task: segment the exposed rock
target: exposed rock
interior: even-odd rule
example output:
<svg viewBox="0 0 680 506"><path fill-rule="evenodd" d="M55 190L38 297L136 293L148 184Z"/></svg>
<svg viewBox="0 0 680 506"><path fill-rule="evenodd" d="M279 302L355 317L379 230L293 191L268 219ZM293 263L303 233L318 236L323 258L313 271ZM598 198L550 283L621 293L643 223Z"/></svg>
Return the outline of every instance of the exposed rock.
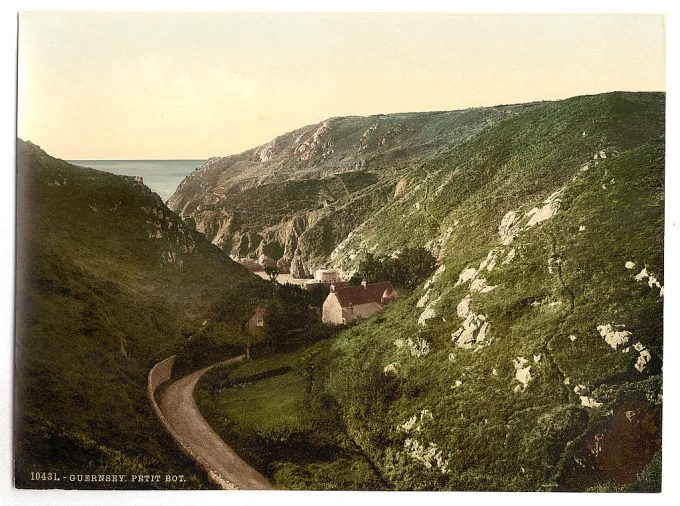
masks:
<svg viewBox="0 0 680 506"><path fill-rule="evenodd" d="M464 318L468 315L470 311L469 307L470 303L470 299L471 300L469 295L466 296L466 297L461 300L457 306L457 313L459 317Z"/></svg>
<svg viewBox="0 0 680 506"><path fill-rule="evenodd" d="M639 282L644 281L646 277L648 279L647 283L650 288L655 287L661 289L661 296L663 296L663 288L658 280L654 274L650 272L648 272L646 266L633 278Z"/></svg>
<svg viewBox="0 0 680 506"><path fill-rule="evenodd" d="M642 372L646 369L647 365L651 360L651 354L642 343L636 342L633 346L635 350L639 352L639 355L635 364L635 368L640 372Z"/></svg>
<svg viewBox="0 0 680 506"><path fill-rule="evenodd" d="M585 396L580 396L581 405L585 407L592 408L598 408L602 406L602 403L595 400L589 397Z"/></svg>
<svg viewBox="0 0 680 506"><path fill-rule="evenodd" d="M491 291L497 287L495 286L488 286L485 278L477 278L471 283L470 287L470 291L473 292L486 293Z"/></svg>
<svg viewBox="0 0 680 506"><path fill-rule="evenodd" d="M487 333L490 327L485 315L481 315L471 312L469 312L462 325L462 326L451 335L453 341L458 346L464 348L470 348L477 344L482 344L486 338Z"/></svg>
<svg viewBox="0 0 680 506"><path fill-rule="evenodd" d="M509 245L517 235L520 229L520 225L515 211L509 211L502 219L498 229L500 237L501 244L505 245Z"/></svg>
<svg viewBox="0 0 680 506"><path fill-rule="evenodd" d="M428 342L423 339L417 338L414 339L410 337L406 339L400 338L394 341L394 345L395 345L397 349L407 348L412 357L418 358L424 356L428 354L430 350Z"/></svg>
<svg viewBox="0 0 680 506"><path fill-rule="evenodd" d="M302 261L299 255L297 255L292 258L290 269L290 274L295 278L309 278L310 276L306 270Z"/></svg>
<svg viewBox="0 0 680 506"><path fill-rule="evenodd" d="M277 261L276 266L280 273L283 274L289 274L290 272L291 261L285 258L282 258Z"/></svg>
<svg viewBox="0 0 680 506"><path fill-rule="evenodd" d="M507 265L511 263L515 257L516 255L516 249L512 248L508 253L502 263L502 264Z"/></svg>
<svg viewBox="0 0 680 506"><path fill-rule="evenodd" d="M631 261L627 261L625 264L625 268L630 270L634 268L636 264L635 263Z"/></svg>
<svg viewBox="0 0 680 506"><path fill-rule="evenodd" d="M519 382L521 386L521 390L526 390L527 387L530 381L533 379L530 372L531 366L525 364L528 364L528 360L523 357L518 357L513 360L513 364L515 368L515 380ZM520 385L517 385L516 389L520 386Z"/></svg>
<svg viewBox="0 0 680 506"><path fill-rule="evenodd" d="M418 319L418 324L422 326L425 326L427 321L435 316L435 312L432 303L430 303L425 309Z"/></svg>
<svg viewBox="0 0 680 506"><path fill-rule="evenodd" d="M483 260L478 269L479 274L485 269L489 272L493 270L496 264L497 250L493 249L488 252L486 259Z"/></svg>
<svg viewBox="0 0 680 506"><path fill-rule="evenodd" d="M404 442L404 449L407 456L416 461L421 463L425 468L430 469L434 467L438 468L442 474L447 474L449 470L448 467L449 462L448 459L444 459L442 452L435 443L430 442L428 446L415 439L411 438L407 438Z"/></svg>
<svg viewBox="0 0 680 506"><path fill-rule="evenodd" d="M475 278L477 274L477 269L471 267L463 270L459 276L459 278L455 285L458 286L467 282Z"/></svg>
<svg viewBox="0 0 680 506"><path fill-rule="evenodd" d="M616 350L619 346L627 343L632 333L625 330L617 330L614 328L625 328L625 325L616 325L607 324L596 326L600 334L611 347Z"/></svg>
<svg viewBox="0 0 680 506"><path fill-rule="evenodd" d="M556 214L560 207L560 200L552 200L539 209L540 208L534 208L527 213L530 218L526 225L527 228L530 228L538 224L548 220Z"/></svg>
<svg viewBox="0 0 680 506"><path fill-rule="evenodd" d="M417 308L423 308L429 299L430 289L428 289L425 293L418 301L416 305Z"/></svg>
<svg viewBox="0 0 680 506"><path fill-rule="evenodd" d="M399 363L394 362L396 363L391 363L384 367L384 372L385 376L398 376L399 372L398 370L399 366Z"/></svg>
<svg viewBox="0 0 680 506"><path fill-rule="evenodd" d="M277 266L277 262L273 259L263 254L262 253L259 257L258 262L262 267L263 268L274 268Z"/></svg>

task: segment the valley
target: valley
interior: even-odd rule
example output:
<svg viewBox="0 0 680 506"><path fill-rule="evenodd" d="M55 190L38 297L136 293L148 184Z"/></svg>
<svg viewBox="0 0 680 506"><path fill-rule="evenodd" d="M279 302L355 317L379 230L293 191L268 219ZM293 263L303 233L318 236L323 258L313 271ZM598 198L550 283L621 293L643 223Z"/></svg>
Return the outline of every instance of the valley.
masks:
<svg viewBox="0 0 680 506"><path fill-rule="evenodd" d="M557 491L658 491L661 467L664 272L665 94L616 92L564 100L451 111L334 118L285 134L241 154L211 159L185 178L167 204L137 180L69 165L32 144L19 141L19 194L26 206L18 212L17 359L17 476L26 477L41 462L58 462L74 471L84 459L93 471L164 473L170 468L189 476L189 488L214 486L165 434L145 399L146 375L154 363L176 354L173 381L239 354L251 357L243 363L215 366L196 382L195 403L212 430L275 487L287 489ZM325 295L268 280L263 268L278 268L280 281L305 279L321 268L334 268L354 283L392 282L399 294L367 318L337 326L320 322Z"/></svg>

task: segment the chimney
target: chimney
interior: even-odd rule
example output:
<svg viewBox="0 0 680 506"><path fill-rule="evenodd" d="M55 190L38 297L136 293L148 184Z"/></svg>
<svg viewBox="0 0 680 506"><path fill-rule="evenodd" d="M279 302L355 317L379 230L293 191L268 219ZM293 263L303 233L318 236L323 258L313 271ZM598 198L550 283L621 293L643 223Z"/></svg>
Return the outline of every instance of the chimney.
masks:
<svg viewBox="0 0 680 506"><path fill-rule="evenodd" d="M364 278L361 283L362 287L366 288L367 286L367 282Z"/></svg>

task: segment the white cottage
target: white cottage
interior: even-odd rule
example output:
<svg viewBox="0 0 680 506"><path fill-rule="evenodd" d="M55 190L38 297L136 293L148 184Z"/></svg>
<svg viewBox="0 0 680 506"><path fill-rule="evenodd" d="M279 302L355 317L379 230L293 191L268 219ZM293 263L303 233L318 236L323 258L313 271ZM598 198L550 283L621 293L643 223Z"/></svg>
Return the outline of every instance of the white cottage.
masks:
<svg viewBox="0 0 680 506"><path fill-rule="evenodd" d="M338 288L331 284L331 290L323 305L322 312L322 322L332 324L344 324L359 319L367 318L397 298L397 293L390 282L385 282L368 284L364 281L360 286L350 286Z"/></svg>

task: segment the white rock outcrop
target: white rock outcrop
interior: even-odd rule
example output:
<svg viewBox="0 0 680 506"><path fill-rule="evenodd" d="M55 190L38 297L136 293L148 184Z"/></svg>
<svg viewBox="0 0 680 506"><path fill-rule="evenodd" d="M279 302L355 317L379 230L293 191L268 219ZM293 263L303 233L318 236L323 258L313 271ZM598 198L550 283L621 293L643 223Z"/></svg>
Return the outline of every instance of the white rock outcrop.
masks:
<svg viewBox="0 0 680 506"><path fill-rule="evenodd" d="M399 372L398 370L399 368L399 363L395 362L391 363L384 367L384 372L385 376L393 375L394 376L398 376Z"/></svg>
<svg viewBox="0 0 680 506"><path fill-rule="evenodd" d="M466 296L466 297L461 300L457 306L457 315L462 318L463 318L467 317L470 312L470 302L471 300L469 295Z"/></svg>
<svg viewBox="0 0 680 506"><path fill-rule="evenodd" d="M598 408L602 406L602 403L595 400L586 396L580 396L581 405L585 407L592 408Z"/></svg>
<svg viewBox="0 0 680 506"><path fill-rule="evenodd" d="M512 242L518 233L520 228L520 225L515 211L509 211L502 219L498 228L501 244L508 245Z"/></svg>
<svg viewBox="0 0 680 506"><path fill-rule="evenodd" d="M465 269L460 273L459 278L455 285L458 286L467 282L475 278L477 274L477 269L470 267Z"/></svg>
<svg viewBox="0 0 680 506"><path fill-rule="evenodd" d="M486 338L490 327L485 315L480 315L473 312L469 312L461 327L452 334L452 341L458 346L464 348L470 348L478 344L482 344Z"/></svg>
<svg viewBox="0 0 680 506"><path fill-rule="evenodd" d="M646 265L635 277L634 279L639 282L643 282L647 278L647 283L650 288L655 287L660 289L660 296L663 296L663 288L656 276L652 273L647 271Z"/></svg>
<svg viewBox="0 0 680 506"><path fill-rule="evenodd" d="M636 351L638 351L639 355L635 364L635 368L641 373L646 369L647 365L651 360L651 354L642 343L638 342L633 345L633 346Z"/></svg>
<svg viewBox="0 0 680 506"><path fill-rule="evenodd" d="M526 365L530 362L526 358L522 357L518 357L513 359L513 363L515 370L515 380L521 383L515 389L515 391L526 390L529 383L533 379L531 375L531 365Z"/></svg>
<svg viewBox="0 0 680 506"><path fill-rule="evenodd" d="M628 342L632 333L625 330L615 330L618 329L626 328L623 324L620 325L604 324L597 326L597 329L602 337L603 337L606 343L616 350L619 346L624 345Z"/></svg>
<svg viewBox="0 0 680 506"><path fill-rule="evenodd" d="M526 225L526 228L530 228L541 223L550 219L557 213L560 207L560 200L555 200L547 203L540 208L534 208L527 213L530 218Z"/></svg>
<svg viewBox="0 0 680 506"><path fill-rule="evenodd" d="M491 291L497 287L488 285L485 278L477 278L472 281L470 288L470 292L486 293Z"/></svg>
<svg viewBox="0 0 680 506"><path fill-rule="evenodd" d="M515 257L516 255L516 249L512 248L508 253L502 263L502 264L507 265L511 263Z"/></svg>

